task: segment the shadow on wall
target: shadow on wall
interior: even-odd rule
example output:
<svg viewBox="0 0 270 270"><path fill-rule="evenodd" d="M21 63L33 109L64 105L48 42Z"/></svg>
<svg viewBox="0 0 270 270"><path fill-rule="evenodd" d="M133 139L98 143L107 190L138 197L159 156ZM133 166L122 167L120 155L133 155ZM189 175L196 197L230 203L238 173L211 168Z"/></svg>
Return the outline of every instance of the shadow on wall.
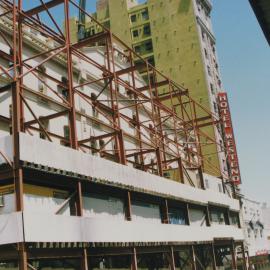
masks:
<svg viewBox="0 0 270 270"><path fill-rule="evenodd" d="M179 13L188 13L191 3L191 0L180 0L180 2L178 10Z"/></svg>

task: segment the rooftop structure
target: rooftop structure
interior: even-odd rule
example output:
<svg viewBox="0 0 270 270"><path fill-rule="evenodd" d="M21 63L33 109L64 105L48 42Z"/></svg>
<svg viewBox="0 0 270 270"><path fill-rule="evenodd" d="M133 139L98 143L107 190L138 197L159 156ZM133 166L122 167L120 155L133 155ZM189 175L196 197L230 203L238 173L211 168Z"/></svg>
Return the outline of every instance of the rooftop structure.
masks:
<svg viewBox="0 0 270 270"><path fill-rule="evenodd" d="M1 0L0 5L0 219L0 269L85 269L151 269L155 268L188 269L217 269L221 267L236 269L238 264L246 268L246 258L243 243L244 238L239 215L240 207L231 178L220 178L203 172L202 138L207 138L210 143L217 143L200 129L205 125L205 119L213 124L219 122L215 115L191 98L187 90L159 72L100 24L102 31L80 41L71 42L70 17L71 9L80 9L73 0L54 0L23 10L24 1L19 1L17 5L7 0ZM61 19L53 15L56 9L65 15L65 31L61 31ZM178 101L177 109L181 112L180 116L170 107L162 102L172 103L176 97ZM140 74L143 68L150 78L147 84ZM46 12L53 26L41 19ZM142 61L139 66L133 64L138 57ZM162 95L158 94L160 87L167 89ZM197 117L196 111L202 112L203 116ZM96 20L83 11L87 18Z"/></svg>

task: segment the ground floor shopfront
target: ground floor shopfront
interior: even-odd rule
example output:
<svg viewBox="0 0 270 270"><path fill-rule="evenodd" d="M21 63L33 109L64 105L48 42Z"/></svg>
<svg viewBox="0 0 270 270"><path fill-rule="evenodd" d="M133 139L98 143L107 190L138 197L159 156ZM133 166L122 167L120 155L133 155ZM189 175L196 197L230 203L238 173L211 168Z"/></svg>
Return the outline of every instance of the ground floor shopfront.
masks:
<svg viewBox="0 0 270 270"><path fill-rule="evenodd" d="M158 269L183 270L238 269L247 269L247 265L248 259L245 254L242 243L230 241L217 241L214 243L210 243L187 245L178 245L180 244L171 245L167 243L138 243L134 245L127 243L79 244L81 243L42 243L28 244L24 246L24 250L22 255L21 246L19 253L16 245L2 246L0 250L0 270L17 269L24 264L21 260L26 259L28 268L33 270L56 269L97 269L116 269L120 270L130 269L134 270L147 269L151 270Z"/></svg>

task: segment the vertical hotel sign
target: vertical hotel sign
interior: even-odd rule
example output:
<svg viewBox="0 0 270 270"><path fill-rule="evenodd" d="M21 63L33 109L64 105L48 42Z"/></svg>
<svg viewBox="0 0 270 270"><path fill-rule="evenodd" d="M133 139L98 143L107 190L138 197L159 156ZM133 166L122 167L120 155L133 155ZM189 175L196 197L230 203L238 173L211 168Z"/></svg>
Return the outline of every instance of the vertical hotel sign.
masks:
<svg viewBox="0 0 270 270"><path fill-rule="evenodd" d="M219 108L220 108L221 123L223 124L224 130L224 140L230 172L231 180L235 185L239 185L241 182L240 170L237 153L235 140L233 130L231 117L228 100L227 93L223 92L219 92L218 95Z"/></svg>

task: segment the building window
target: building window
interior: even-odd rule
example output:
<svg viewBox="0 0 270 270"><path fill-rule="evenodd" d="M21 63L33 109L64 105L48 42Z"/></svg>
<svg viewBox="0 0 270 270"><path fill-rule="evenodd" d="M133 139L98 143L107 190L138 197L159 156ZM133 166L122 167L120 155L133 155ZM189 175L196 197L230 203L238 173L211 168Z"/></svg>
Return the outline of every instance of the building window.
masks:
<svg viewBox="0 0 270 270"><path fill-rule="evenodd" d="M204 41L205 35L205 34L203 30L201 30L202 41L203 39Z"/></svg>
<svg viewBox="0 0 270 270"><path fill-rule="evenodd" d="M148 63L153 66L155 66L155 62L154 57L151 57L147 59Z"/></svg>
<svg viewBox="0 0 270 270"><path fill-rule="evenodd" d="M230 212L229 216L230 218L230 224L235 226L240 227L240 223L238 222L240 222L239 218L239 214L236 212Z"/></svg>
<svg viewBox="0 0 270 270"><path fill-rule="evenodd" d="M257 238L258 234L258 229L255 229L254 232L255 240Z"/></svg>
<svg viewBox="0 0 270 270"><path fill-rule="evenodd" d="M204 49L205 57L207 60L208 58L208 53L206 49Z"/></svg>
<svg viewBox="0 0 270 270"><path fill-rule="evenodd" d="M137 30L133 30L132 35L133 33L133 38L135 38L139 36L139 31Z"/></svg>
<svg viewBox="0 0 270 270"><path fill-rule="evenodd" d="M210 209L210 217L212 222L216 224L226 224L225 219L224 211L221 209Z"/></svg>
<svg viewBox="0 0 270 270"><path fill-rule="evenodd" d="M144 20L148 20L149 18L149 14L147 10L144 10L141 15L142 15L142 19Z"/></svg>
<svg viewBox="0 0 270 270"><path fill-rule="evenodd" d="M218 113L218 108L216 102L213 102L213 105L215 113Z"/></svg>
<svg viewBox="0 0 270 270"><path fill-rule="evenodd" d="M136 14L133 14L133 16L132 14L130 18L132 23L136 22L137 21L137 17Z"/></svg>
<svg viewBox="0 0 270 270"><path fill-rule="evenodd" d="M210 83L210 89L212 94L216 93L214 92L214 88L213 84Z"/></svg>
<svg viewBox="0 0 270 270"><path fill-rule="evenodd" d="M211 76L211 71L210 66L207 66L208 75Z"/></svg>
<svg viewBox="0 0 270 270"><path fill-rule="evenodd" d="M39 68L38 66L38 70L37 68L39 75L38 73L39 78L38 83L38 91L43 94L47 94L47 88L46 84L47 80L45 75L46 73L46 68L42 66L40 66Z"/></svg>
<svg viewBox="0 0 270 270"><path fill-rule="evenodd" d="M249 227L247 230L248 238L252 237L251 236L251 229Z"/></svg>
<svg viewBox="0 0 270 270"><path fill-rule="evenodd" d="M67 100L68 98L68 91L67 87L68 85L68 81L66 77L62 76L61 80L62 84L63 85L57 85L57 90L63 97L64 98Z"/></svg>
<svg viewBox="0 0 270 270"><path fill-rule="evenodd" d="M149 41L145 43L145 48L147 52L148 50L148 52L153 50L152 41Z"/></svg>
<svg viewBox="0 0 270 270"><path fill-rule="evenodd" d="M63 127L64 133L64 135L65 139L69 139L70 135L70 130L68 125L66 125Z"/></svg>
<svg viewBox="0 0 270 270"><path fill-rule="evenodd" d="M141 51L141 47L139 45L134 47L135 52L139 54Z"/></svg>
<svg viewBox="0 0 270 270"><path fill-rule="evenodd" d="M186 211L182 208L170 208L169 211L169 224L186 225L187 225L187 218Z"/></svg>
<svg viewBox="0 0 270 270"><path fill-rule="evenodd" d="M149 25L145 25L147 26L144 26L143 33L144 31L144 35L150 35L151 34L151 30Z"/></svg>

